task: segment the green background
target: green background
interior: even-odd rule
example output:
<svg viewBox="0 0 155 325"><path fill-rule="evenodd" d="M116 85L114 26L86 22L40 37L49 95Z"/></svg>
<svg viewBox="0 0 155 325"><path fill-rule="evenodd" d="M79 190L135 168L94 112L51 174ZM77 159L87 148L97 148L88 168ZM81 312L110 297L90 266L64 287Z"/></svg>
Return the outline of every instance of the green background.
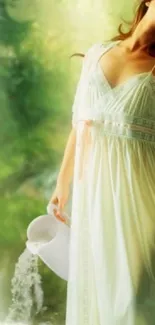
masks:
<svg viewBox="0 0 155 325"><path fill-rule="evenodd" d="M18 258L25 248L27 226L36 217L46 213L46 207L55 187L57 177L61 163L65 146L71 127L72 105L77 82L81 67L81 57L68 58L73 52L85 52L92 43L109 39L117 34L117 28L122 18L128 19L132 17L133 7L133 1L123 2L86 0L68 1L5 0L0 2L0 134L0 209L1 213L0 222L0 250L1 254L0 265L0 320L3 325L11 300L11 281ZM48 324L64 324L66 301L66 287L67 283L52 272L39 260L39 271L41 275L44 294L44 304L47 308L41 313L34 317L33 323L44 322Z"/></svg>

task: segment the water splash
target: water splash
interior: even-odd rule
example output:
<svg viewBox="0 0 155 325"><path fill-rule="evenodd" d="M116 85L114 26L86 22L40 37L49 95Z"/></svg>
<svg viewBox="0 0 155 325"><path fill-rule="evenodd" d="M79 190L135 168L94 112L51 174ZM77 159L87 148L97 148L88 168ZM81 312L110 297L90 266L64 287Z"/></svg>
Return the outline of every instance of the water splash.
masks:
<svg viewBox="0 0 155 325"><path fill-rule="evenodd" d="M18 325L22 324L23 325L27 325L31 324L31 320L33 315L38 313L42 310L43 304L43 292L41 284L41 278L38 271L38 256L33 254L26 248L19 258L15 266L15 272L13 277L11 281L11 285L12 301L8 314L5 320L5 325L11 324L15 321Z"/></svg>

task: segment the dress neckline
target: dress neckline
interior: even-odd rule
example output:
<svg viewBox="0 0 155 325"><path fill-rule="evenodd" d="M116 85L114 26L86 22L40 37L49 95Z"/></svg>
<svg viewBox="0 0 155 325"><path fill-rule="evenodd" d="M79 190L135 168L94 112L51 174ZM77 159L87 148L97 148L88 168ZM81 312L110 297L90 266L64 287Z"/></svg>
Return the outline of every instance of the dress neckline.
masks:
<svg viewBox="0 0 155 325"><path fill-rule="evenodd" d="M109 82L105 75L100 63L100 59L102 56L103 55L116 45L122 41L120 40L116 40L118 41L112 41L110 44L110 46L107 46L105 50L105 44L103 43L101 43L101 48L104 47L105 51L100 53L100 55L97 60L97 66L99 69L99 71L104 82L106 82L106 83L108 87L112 91L114 91L118 89L127 85L133 81L137 79L140 79L146 76L146 77L144 80L151 78L154 82L155 80L155 76L153 73L153 71L155 67L155 64L151 70L144 72L137 73L130 77L128 79L121 83L113 87Z"/></svg>

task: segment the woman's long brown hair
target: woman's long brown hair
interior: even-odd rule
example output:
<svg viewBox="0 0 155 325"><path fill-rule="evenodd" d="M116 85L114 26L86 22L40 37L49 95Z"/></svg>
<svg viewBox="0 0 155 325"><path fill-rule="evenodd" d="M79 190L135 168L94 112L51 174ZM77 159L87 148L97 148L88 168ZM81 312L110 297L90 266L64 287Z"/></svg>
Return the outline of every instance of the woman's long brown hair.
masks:
<svg viewBox="0 0 155 325"><path fill-rule="evenodd" d="M125 33L122 30L122 23L119 25L118 30L119 34L112 38L111 41L120 40L124 40L131 36L139 23L144 16L148 9L148 8L145 3L147 2L151 2L151 0L141 0L140 4L138 4L133 21L129 22L128 22L123 19L124 23L125 23L131 26L129 31ZM84 57L86 55L82 53L74 53L69 57L78 56Z"/></svg>

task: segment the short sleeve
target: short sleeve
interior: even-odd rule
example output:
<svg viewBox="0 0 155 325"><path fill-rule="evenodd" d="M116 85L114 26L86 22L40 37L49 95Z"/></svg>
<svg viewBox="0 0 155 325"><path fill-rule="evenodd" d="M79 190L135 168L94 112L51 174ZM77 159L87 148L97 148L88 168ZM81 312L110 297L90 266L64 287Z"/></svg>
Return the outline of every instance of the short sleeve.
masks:
<svg viewBox="0 0 155 325"><path fill-rule="evenodd" d="M85 56L83 59L82 66L79 79L77 85L76 89L73 103L72 108L72 126L75 127L78 120L79 111L81 102L84 94L84 85L85 79L89 70L89 65L90 67L91 60L94 56L96 52L97 48L99 48L99 45L101 45L101 43L96 43L89 47L85 54Z"/></svg>

